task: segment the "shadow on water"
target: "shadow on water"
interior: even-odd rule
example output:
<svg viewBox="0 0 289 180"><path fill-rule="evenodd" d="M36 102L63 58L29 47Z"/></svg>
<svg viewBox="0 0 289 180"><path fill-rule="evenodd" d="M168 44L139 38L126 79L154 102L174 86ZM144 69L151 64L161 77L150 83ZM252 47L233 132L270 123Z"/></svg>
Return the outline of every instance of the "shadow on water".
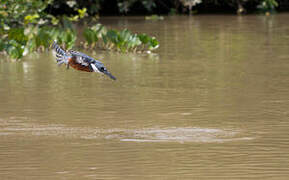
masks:
<svg viewBox="0 0 289 180"><path fill-rule="evenodd" d="M216 129L193 127L186 127L157 128L129 129L120 129L116 128L110 129L106 129L87 127L68 127L64 125L58 124L53 124L43 125L30 123L26 123L24 118L17 118L13 117L8 120L0 119L0 136L20 136L24 137L35 136L50 136L70 138L85 139L94 139L99 140L103 139L110 140L115 140L129 142L164 142L195 143L208 143L217 142L221 143L223 142L245 140L251 140L255 138L249 137L242 137L241 130L234 130Z"/></svg>

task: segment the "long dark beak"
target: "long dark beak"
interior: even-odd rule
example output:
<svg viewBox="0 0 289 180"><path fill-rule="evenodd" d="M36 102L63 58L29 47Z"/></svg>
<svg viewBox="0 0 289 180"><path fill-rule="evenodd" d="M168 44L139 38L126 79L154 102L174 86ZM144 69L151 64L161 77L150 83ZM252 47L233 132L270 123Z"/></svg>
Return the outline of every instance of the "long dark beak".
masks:
<svg viewBox="0 0 289 180"><path fill-rule="evenodd" d="M116 79L110 72L106 71L103 72L103 73L111 78L111 79L116 80Z"/></svg>

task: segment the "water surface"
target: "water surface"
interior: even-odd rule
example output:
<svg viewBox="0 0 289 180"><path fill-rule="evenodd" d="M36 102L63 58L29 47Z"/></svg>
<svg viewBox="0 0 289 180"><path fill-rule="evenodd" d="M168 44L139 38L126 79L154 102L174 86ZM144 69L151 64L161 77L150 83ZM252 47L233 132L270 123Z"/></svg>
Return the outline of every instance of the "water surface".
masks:
<svg viewBox="0 0 289 180"><path fill-rule="evenodd" d="M123 54L100 51L83 51L102 61L118 80L114 81L100 75L57 67L51 52L29 55L19 62L10 61L1 56L0 66L0 179L224 179L287 179L289 175L289 109L289 37L288 14L280 14L268 17L262 16L222 16L168 17L163 21L147 21L140 17L128 18L102 18L101 23L114 28L127 28L135 32L144 32L157 37L161 45L155 54L146 55L134 54Z"/></svg>

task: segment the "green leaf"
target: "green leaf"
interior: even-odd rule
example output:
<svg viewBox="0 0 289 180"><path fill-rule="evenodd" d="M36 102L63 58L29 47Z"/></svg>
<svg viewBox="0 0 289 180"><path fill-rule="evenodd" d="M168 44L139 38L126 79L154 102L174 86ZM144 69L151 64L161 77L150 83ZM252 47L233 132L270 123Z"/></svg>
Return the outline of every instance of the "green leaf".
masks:
<svg viewBox="0 0 289 180"><path fill-rule="evenodd" d="M108 40L106 35L102 34L101 33L102 39L105 45L108 43Z"/></svg>
<svg viewBox="0 0 289 180"><path fill-rule="evenodd" d="M116 30L108 30L106 34L107 39L114 43L115 44L119 43L118 42L118 35Z"/></svg>
<svg viewBox="0 0 289 180"><path fill-rule="evenodd" d="M5 44L3 40L1 38L0 41L0 51L3 51L5 48Z"/></svg>
<svg viewBox="0 0 289 180"><path fill-rule="evenodd" d="M24 32L24 28L13 28L9 30L8 35L8 39L10 40L14 40L18 42L23 45L26 44L27 40L28 40L27 36L25 36Z"/></svg>
<svg viewBox="0 0 289 180"><path fill-rule="evenodd" d="M153 50L159 47L159 42L155 39L157 38L152 37L149 42L149 49L152 50Z"/></svg>
<svg viewBox="0 0 289 180"><path fill-rule="evenodd" d="M93 31L92 29L86 28L83 33L85 39L89 45L98 41L98 36L97 32Z"/></svg>
<svg viewBox="0 0 289 180"><path fill-rule="evenodd" d="M150 37L148 35L144 34L139 34L138 37L143 44L147 44L150 40Z"/></svg>
<svg viewBox="0 0 289 180"><path fill-rule="evenodd" d="M34 15L29 15L25 16L24 21L25 25L26 24L34 22L36 22L34 21L40 17L38 14L32 14Z"/></svg>
<svg viewBox="0 0 289 180"><path fill-rule="evenodd" d="M16 40L12 40L8 42L9 44L6 50L7 53L11 58L16 59L21 59L19 58L23 57L24 47L25 46L23 46L15 41Z"/></svg>
<svg viewBox="0 0 289 180"><path fill-rule="evenodd" d="M59 23L59 19L58 19L53 16L52 17L51 22L53 25L57 25Z"/></svg>
<svg viewBox="0 0 289 180"><path fill-rule="evenodd" d="M87 9L85 8L81 9L78 9L79 17L81 18L85 17Z"/></svg>

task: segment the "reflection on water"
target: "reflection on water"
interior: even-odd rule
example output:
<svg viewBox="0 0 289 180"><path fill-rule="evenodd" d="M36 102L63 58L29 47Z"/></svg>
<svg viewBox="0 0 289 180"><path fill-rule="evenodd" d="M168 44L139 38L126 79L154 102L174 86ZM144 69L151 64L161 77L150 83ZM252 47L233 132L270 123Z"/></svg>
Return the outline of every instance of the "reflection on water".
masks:
<svg viewBox="0 0 289 180"><path fill-rule="evenodd" d="M136 18L119 19L115 18L102 18L101 22L114 28L127 28L137 32L143 32L158 37L161 45L156 54L147 55L123 54L100 51L87 51L86 53L102 61L119 80L113 81L101 75L57 67L50 52L29 55L19 62L8 61L5 57L0 60L0 179L223 179L287 179L289 170L288 142L289 120L289 72L289 29L287 23L289 14L282 14L269 17L257 16L220 16L168 17L163 21L147 21Z"/></svg>

